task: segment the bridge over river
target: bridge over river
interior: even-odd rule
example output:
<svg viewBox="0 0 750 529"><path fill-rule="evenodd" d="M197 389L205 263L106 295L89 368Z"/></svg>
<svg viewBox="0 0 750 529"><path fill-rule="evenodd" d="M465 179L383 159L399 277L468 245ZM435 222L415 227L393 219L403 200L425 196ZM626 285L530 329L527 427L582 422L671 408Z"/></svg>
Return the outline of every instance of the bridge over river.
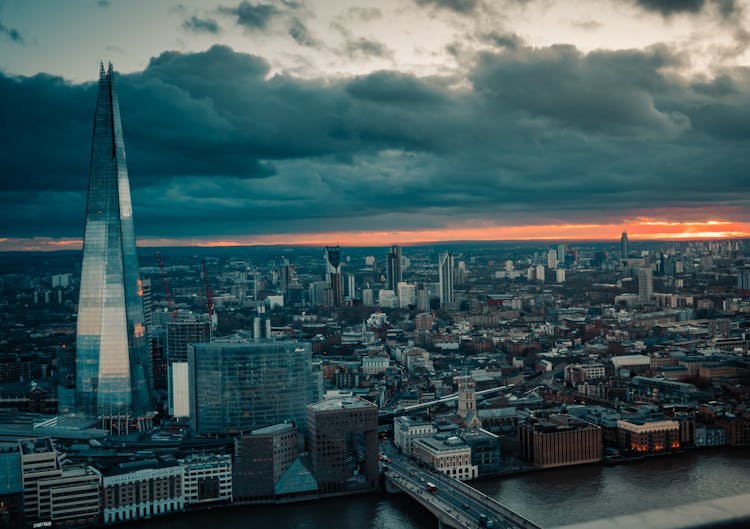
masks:
<svg viewBox="0 0 750 529"><path fill-rule="evenodd" d="M467 484L439 473L429 471L412 464L404 456L394 455L388 463L385 471L386 489L392 492L402 491L406 493L435 515L441 528L470 529L486 528L509 529L540 529L538 525L528 520L504 506L497 501ZM427 487L427 482L436 485L436 491L430 492Z"/></svg>

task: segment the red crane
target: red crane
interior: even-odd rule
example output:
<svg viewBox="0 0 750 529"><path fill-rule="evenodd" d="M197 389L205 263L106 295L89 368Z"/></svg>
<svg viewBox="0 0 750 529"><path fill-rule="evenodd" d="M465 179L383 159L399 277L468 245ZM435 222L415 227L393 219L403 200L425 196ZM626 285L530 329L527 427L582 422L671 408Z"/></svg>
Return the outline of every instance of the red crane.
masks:
<svg viewBox="0 0 750 529"><path fill-rule="evenodd" d="M171 297L168 286L168 283L163 261L159 251L157 251L156 254L158 260L161 276L164 291L168 306L168 310L170 311L172 320L176 320L178 309L179 311L178 307L174 306Z"/></svg>
<svg viewBox="0 0 750 529"><path fill-rule="evenodd" d="M213 299L213 295L210 289L209 284L206 268L205 260L202 260L202 270L204 279L205 289L209 318L213 317L214 308Z"/></svg>

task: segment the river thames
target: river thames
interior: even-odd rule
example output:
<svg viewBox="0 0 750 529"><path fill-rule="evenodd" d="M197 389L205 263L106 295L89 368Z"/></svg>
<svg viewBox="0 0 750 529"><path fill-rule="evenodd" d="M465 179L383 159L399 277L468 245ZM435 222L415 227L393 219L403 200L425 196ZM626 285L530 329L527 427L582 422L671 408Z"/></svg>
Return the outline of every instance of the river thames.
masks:
<svg viewBox="0 0 750 529"><path fill-rule="evenodd" d="M578 466L476 481L471 484L544 528L572 523L745 493L750 493L750 449L698 451L650 459L640 462L609 467L600 465ZM404 494L392 495L383 494L351 497L287 505L241 507L184 514L164 519L137 523L145 529L436 529L436 518Z"/></svg>

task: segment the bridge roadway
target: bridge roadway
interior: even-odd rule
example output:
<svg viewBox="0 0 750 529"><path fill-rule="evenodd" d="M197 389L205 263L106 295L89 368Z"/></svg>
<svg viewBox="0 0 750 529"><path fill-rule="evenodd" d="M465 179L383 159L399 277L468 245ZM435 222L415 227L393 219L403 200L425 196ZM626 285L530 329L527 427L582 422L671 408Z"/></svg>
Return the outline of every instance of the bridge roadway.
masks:
<svg viewBox="0 0 750 529"><path fill-rule="evenodd" d="M487 520L492 520L492 527L499 529L540 529L539 526L517 514L483 493L464 483L440 473L429 471L412 464L402 455L394 454L386 465L385 473L387 484L408 494L436 516L441 528L474 529L483 528L481 515L485 515ZM433 494L426 489L426 482L433 482L439 490Z"/></svg>

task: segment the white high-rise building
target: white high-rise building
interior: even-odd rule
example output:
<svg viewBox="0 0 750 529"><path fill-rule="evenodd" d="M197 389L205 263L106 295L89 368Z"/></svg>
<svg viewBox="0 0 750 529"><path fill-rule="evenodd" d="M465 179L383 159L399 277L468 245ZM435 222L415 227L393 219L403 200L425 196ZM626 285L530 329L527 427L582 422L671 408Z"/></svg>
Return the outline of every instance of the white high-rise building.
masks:
<svg viewBox="0 0 750 529"><path fill-rule="evenodd" d="M417 304L416 295L416 285L409 283L403 282L399 282L397 286L397 293L399 301L399 308L408 308L410 305L414 306Z"/></svg>
<svg viewBox="0 0 750 529"><path fill-rule="evenodd" d="M454 302L454 256L450 253L441 253L439 257L439 270L438 268L439 278L440 304L443 305Z"/></svg>
<svg viewBox="0 0 750 529"><path fill-rule="evenodd" d="M379 290L378 297L378 306L385 308L395 308L399 306L399 301L395 291L387 289Z"/></svg>
<svg viewBox="0 0 750 529"><path fill-rule="evenodd" d="M558 261L557 256L557 252L555 249L551 249L548 251L547 260L547 264L548 268L552 269L556 269L557 267Z"/></svg>
<svg viewBox="0 0 750 529"><path fill-rule="evenodd" d="M535 269L535 279L540 282L544 282L545 280L545 269L544 265L537 265Z"/></svg>
<svg viewBox="0 0 750 529"><path fill-rule="evenodd" d="M356 296L355 276L352 274L348 274L346 277L346 284L347 288L346 293L347 297L351 300L355 300Z"/></svg>

